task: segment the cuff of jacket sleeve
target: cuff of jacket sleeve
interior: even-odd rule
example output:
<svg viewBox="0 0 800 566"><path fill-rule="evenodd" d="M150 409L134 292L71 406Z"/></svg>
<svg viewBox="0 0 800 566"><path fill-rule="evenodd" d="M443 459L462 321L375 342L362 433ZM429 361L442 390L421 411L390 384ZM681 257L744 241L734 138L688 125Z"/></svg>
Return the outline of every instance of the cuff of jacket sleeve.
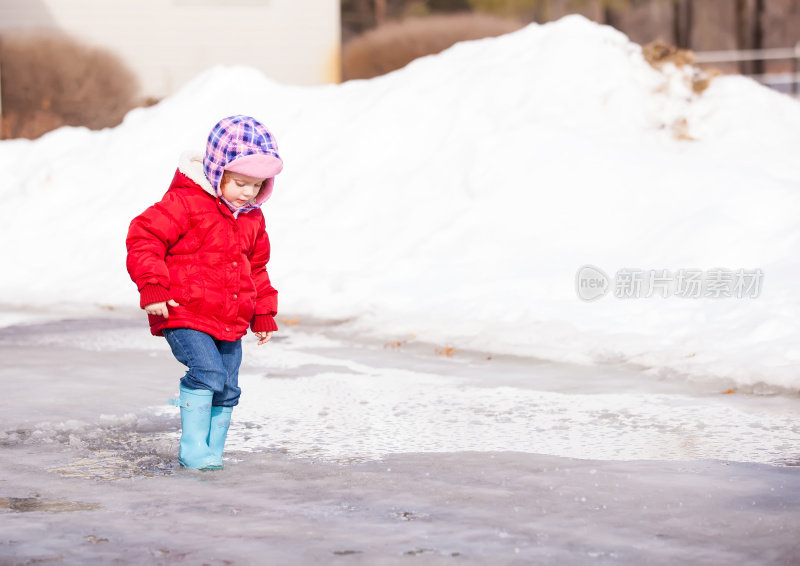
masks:
<svg viewBox="0 0 800 566"><path fill-rule="evenodd" d="M251 327L254 332L262 332L277 331L278 327L272 315L255 315L253 319Z"/></svg>
<svg viewBox="0 0 800 566"><path fill-rule="evenodd" d="M168 301L171 297L169 290L158 284L148 284L140 289L140 307L143 308L150 304Z"/></svg>

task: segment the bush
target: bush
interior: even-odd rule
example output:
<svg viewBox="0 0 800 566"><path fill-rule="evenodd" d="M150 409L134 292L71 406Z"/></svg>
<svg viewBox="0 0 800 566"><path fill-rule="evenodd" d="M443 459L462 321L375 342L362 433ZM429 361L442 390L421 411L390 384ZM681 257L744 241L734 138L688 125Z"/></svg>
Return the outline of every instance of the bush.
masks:
<svg viewBox="0 0 800 566"><path fill-rule="evenodd" d="M645 59L652 67L659 69L664 63L673 62L676 66L689 65L693 65L695 62L694 54L691 50L680 49L675 46L660 40L656 40L647 44L642 47L642 52Z"/></svg>
<svg viewBox="0 0 800 566"><path fill-rule="evenodd" d="M23 137L34 138L60 125L83 126L96 129L118 125L126 112L135 106L138 86L135 76L118 57L102 49L87 47L66 36L47 34L7 35L0 39L0 87L2 91L3 137Z"/></svg>
<svg viewBox="0 0 800 566"><path fill-rule="evenodd" d="M401 68L413 60L419 57L440 52L460 41L477 39L501 35L521 28L522 24L516 21L479 13L433 15L422 18L413 18L399 22L393 22L369 31L347 42L343 47L342 66L344 80L370 78Z"/></svg>
<svg viewBox="0 0 800 566"><path fill-rule="evenodd" d="M697 94L702 94L709 86L712 79L721 73L716 69L703 70L695 66L695 56L693 52L689 50L680 49L661 40L656 40L642 47L642 52L645 59L655 69L659 70L667 63L673 63L676 67L690 66L692 71L689 83L693 91Z"/></svg>

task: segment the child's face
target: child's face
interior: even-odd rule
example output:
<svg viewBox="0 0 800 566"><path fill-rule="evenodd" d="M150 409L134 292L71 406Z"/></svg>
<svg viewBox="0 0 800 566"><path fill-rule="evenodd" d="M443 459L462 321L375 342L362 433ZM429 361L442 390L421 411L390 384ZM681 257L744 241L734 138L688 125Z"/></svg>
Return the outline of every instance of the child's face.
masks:
<svg viewBox="0 0 800 566"><path fill-rule="evenodd" d="M248 176L233 172L227 172L227 179L221 186L221 192L223 197L230 203L237 208L241 208L245 206L257 196L265 180L264 178L257 178Z"/></svg>

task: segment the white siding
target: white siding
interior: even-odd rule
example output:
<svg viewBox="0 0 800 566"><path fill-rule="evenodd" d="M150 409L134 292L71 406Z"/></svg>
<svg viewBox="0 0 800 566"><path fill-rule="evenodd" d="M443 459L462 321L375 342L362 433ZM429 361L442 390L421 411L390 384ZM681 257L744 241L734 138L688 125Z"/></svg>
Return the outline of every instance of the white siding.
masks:
<svg viewBox="0 0 800 566"><path fill-rule="evenodd" d="M162 97L173 92L204 69L217 64L246 64L257 68L276 81L290 84L309 85L339 81L340 17L339 0L3 0L0 4L0 32L24 29L58 29L89 44L106 47L124 59L139 77L144 95Z"/></svg>

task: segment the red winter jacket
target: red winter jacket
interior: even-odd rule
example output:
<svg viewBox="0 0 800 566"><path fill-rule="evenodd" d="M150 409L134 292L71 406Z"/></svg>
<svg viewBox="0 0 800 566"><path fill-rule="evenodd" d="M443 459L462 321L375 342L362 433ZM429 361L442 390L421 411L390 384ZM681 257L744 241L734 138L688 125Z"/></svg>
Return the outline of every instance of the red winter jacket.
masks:
<svg viewBox="0 0 800 566"><path fill-rule="evenodd" d="M169 306L169 318L148 315L152 334L160 336L165 328L186 327L205 332L220 340L233 341L245 335L249 325L256 331L273 331L278 329L273 318L277 311L277 291L272 287L266 268L271 251L263 214L259 208L235 215L222 201L210 193L210 185L204 176L201 163L184 158L162 200L149 208L131 222L127 238L127 268L140 293L140 306L174 299L180 306Z"/></svg>

